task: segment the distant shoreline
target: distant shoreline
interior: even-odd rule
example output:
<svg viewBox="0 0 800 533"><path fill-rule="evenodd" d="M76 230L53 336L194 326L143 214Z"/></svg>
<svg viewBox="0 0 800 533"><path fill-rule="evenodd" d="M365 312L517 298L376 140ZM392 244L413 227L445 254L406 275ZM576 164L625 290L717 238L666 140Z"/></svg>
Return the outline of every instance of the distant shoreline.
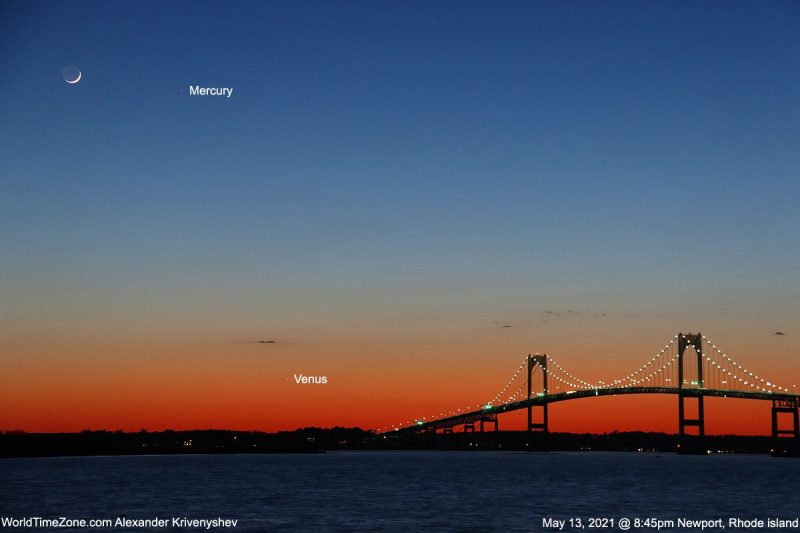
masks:
<svg viewBox="0 0 800 533"><path fill-rule="evenodd" d="M517 431L441 434L426 433L378 434L358 428L308 428L274 433L224 430L141 431L137 432L107 431L84 431L76 433L28 433L16 431L0 433L0 458L84 456L155 455L186 454L319 453L341 450L432 450L453 451L457 450L552 451L626 451L706 454L729 453L795 455L799 450L793 438L776 441L767 436L747 436L717 435L685 438L682 442L676 434L640 432L617 432L600 434L551 433L546 436Z"/></svg>

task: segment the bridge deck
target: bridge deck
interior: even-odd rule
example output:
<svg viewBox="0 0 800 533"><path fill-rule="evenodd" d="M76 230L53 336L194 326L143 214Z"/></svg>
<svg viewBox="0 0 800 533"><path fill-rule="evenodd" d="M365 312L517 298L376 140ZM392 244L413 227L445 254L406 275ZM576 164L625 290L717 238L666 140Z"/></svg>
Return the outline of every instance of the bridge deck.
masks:
<svg viewBox="0 0 800 533"><path fill-rule="evenodd" d="M488 416L510 412L526 408L532 406L590 397L635 394L680 394L693 397L701 396L750 399L759 400L781 400L794 402L800 406L800 394L774 393L717 389L664 387L614 387L605 388L578 390L533 397L529 399L507 403L457 415L397 429L386 433L401 431L414 431L445 428L480 420Z"/></svg>

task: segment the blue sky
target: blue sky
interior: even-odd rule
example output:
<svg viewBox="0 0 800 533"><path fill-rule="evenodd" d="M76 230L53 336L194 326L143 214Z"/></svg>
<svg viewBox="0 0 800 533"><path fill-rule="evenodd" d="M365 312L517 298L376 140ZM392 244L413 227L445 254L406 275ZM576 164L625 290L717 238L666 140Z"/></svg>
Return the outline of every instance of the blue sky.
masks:
<svg viewBox="0 0 800 533"><path fill-rule="evenodd" d="M747 295L752 308L797 322L800 208L800 31L800 3L788 2L241 2L233 4L197 2L5 2L0 9L0 53L7 77L0 91L0 287L6 296L5 331L33 330L57 309L64 329L90 329L93 319L125 324L134 308L163 318L192 317L201 306L236 310L218 321L218 336L235 336L242 318L289 327L298 316L370 315L388 308L431 308L439 317L462 313L464 306L514 319L531 299L541 307L584 307L614 313L657 313L691 294L718 304L729 294ZM231 99L187 96L189 84L235 88ZM84 77L76 87L62 82L61 68L78 64ZM726 324L732 329L749 318L743 308ZM661 329L673 333L668 312Z"/></svg>

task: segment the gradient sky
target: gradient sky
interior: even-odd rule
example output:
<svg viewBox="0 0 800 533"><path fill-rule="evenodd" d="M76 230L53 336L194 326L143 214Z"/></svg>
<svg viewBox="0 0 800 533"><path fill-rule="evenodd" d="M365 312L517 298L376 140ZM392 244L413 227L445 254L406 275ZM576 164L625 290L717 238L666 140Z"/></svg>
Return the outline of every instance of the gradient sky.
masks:
<svg viewBox="0 0 800 533"><path fill-rule="evenodd" d="M638 367L678 331L702 331L752 370L789 386L800 383L800 6L798 2L78 2L10 2L0 4L0 61L6 74L0 93L0 428L39 431L187 428L289 429L305 425L375 427L491 399L529 351L548 352L579 377L610 381ZM592 399L554 407L554 430L676 429L675 397ZM708 432L768 432L768 403L730 401L710 409ZM231 99L186 95L189 84L235 88ZM296 386L292 373L328 375L327 386ZM66 85L60 71L73 63L84 72L79 85Z"/></svg>

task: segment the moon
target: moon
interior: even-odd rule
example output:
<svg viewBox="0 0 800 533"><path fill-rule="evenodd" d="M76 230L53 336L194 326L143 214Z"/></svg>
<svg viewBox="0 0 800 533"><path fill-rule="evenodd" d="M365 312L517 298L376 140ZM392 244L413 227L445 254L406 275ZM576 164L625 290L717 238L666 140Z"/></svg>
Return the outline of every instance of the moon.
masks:
<svg viewBox="0 0 800 533"><path fill-rule="evenodd" d="M62 70L62 74L65 81L69 84L77 84L81 80L82 74L78 67L73 65L68 65Z"/></svg>

